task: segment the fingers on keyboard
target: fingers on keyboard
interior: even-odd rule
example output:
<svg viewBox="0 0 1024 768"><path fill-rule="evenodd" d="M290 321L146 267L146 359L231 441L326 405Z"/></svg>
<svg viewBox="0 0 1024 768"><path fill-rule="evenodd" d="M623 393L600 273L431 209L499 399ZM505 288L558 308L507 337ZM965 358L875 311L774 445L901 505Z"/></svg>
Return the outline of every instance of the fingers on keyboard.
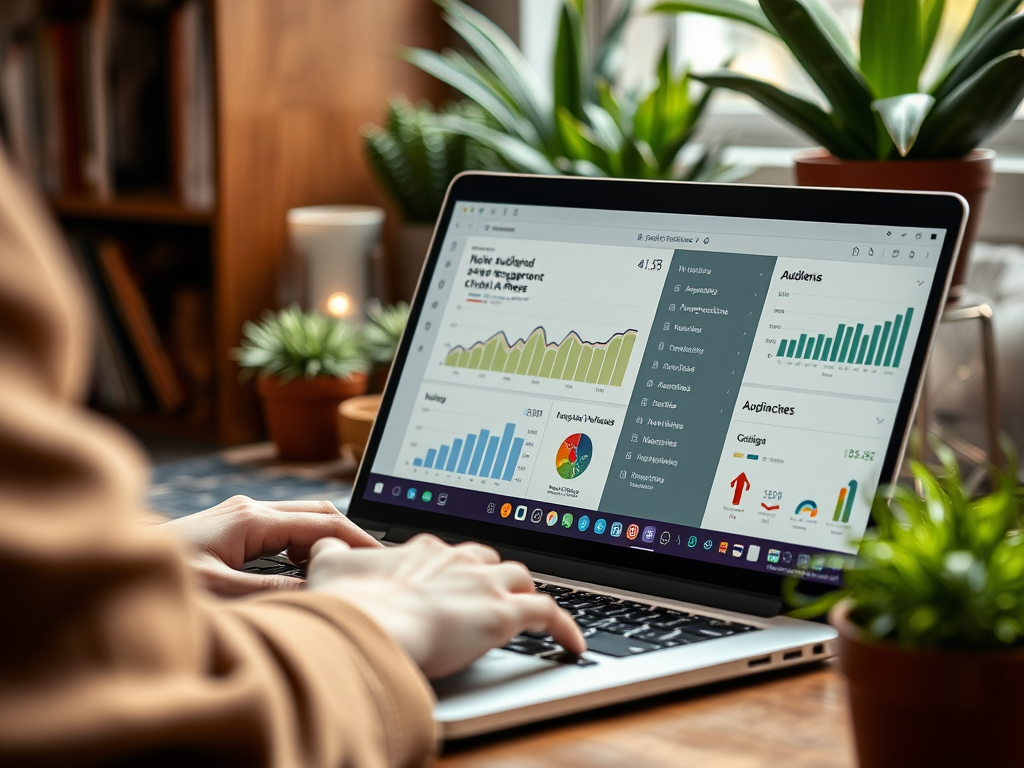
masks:
<svg viewBox="0 0 1024 768"><path fill-rule="evenodd" d="M589 651L619 658L755 631L756 627L720 620L672 609L668 609L556 585L536 582L537 590L551 595L560 606L569 612L584 632ZM504 649L527 655L585 666L596 662L569 654L544 633L525 632L514 638Z"/></svg>

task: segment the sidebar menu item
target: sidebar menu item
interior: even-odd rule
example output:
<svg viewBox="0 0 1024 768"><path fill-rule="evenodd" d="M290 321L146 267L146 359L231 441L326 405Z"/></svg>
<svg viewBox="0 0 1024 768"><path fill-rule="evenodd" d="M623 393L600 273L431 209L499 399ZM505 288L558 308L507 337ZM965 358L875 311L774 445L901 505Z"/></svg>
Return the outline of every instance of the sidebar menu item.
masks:
<svg viewBox="0 0 1024 768"><path fill-rule="evenodd" d="M675 251L671 265L600 504L601 511L632 514L684 525L700 525L775 264L775 256Z"/></svg>

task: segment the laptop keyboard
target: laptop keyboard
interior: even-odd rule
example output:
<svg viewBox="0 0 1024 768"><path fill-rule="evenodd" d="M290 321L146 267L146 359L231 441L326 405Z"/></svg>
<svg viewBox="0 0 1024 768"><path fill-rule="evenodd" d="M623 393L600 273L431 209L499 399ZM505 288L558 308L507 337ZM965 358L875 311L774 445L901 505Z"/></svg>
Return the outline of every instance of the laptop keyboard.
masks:
<svg viewBox="0 0 1024 768"><path fill-rule="evenodd" d="M582 631L590 651L613 657L627 657L757 630L757 627L725 621L699 615L540 582L535 582L536 589L552 596L556 603L570 614ZM568 653L547 634L540 632L524 632L513 638L503 649L518 653L579 666L590 666L597 662ZM305 570L279 555L264 557L245 563L242 569L246 572L305 578Z"/></svg>
<svg viewBox="0 0 1024 768"><path fill-rule="evenodd" d="M627 657L757 630L757 627L724 621L701 615L646 604L535 581L537 590L551 595L559 606L568 611L583 632L590 651L613 657ZM512 639L504 648L517 653L584 666L596 663L570 654L545 633L525 632Z"/></svg>

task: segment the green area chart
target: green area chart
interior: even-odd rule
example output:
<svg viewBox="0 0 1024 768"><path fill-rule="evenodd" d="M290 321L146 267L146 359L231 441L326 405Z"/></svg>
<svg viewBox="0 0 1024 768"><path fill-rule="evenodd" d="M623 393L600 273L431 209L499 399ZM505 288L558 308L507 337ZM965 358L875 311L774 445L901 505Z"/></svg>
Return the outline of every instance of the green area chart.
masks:
<svg viewBox="0 0 1024 768"><path fill-rule="evenodd" d="M511 343L504 332L498 332L486 340L475 342L467 347L456 346L445 356L445 365L453 367L614 386L621 387L638 332L633 329L614 334L605 342L588 342L583 340L577 332L571 331L558 343L549 342L544 327L538 327L525 337Z"/></svg>

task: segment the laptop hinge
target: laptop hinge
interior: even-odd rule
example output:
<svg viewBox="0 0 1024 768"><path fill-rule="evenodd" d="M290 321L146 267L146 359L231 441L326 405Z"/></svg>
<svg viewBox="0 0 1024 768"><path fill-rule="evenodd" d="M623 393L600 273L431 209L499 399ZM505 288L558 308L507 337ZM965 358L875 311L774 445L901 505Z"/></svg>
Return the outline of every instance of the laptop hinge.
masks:
<svg viewBox="0 0 1024 768"><path fill-rule="evenodd" d="M530 570L564 578L612 587L664 598L673 599L766 618L778 615L782 608L781 597L771 597L755 593L721 587L702 582L687 581L633 570L606 566L559 556L528 551L492 542L484 542L496 549L503 558L523 562ZM382 540L391 543L404 542L421 531L391 524ZM438 537L450 543L457 543L467 539L444 534Z"/></svg>

